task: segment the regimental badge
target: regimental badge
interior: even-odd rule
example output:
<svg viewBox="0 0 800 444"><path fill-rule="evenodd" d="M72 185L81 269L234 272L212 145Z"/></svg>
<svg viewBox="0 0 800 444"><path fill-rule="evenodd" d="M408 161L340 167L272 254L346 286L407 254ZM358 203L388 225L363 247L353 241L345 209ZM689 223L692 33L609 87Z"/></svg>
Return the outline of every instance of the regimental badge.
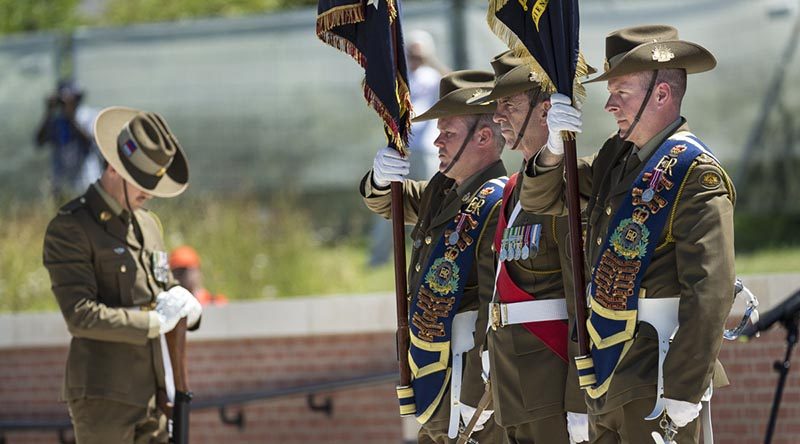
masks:
<svg viewBox="0 0 800 444"><path fill-rule="evenodd" d="M660 63L665 62L672 60L675 56L671 49L664 45L656 45L652 50L652 60Z"/></svg>
<svg viewBox="0 0 800 444"><path fill-rule="evenodd" d="M430 287L434 291L442 295L446 295L455 292L457 288L459 279L459 267L452 260L443 257L435 260L431 266L425 277L425 281Z"/></svg>
<svg viewBox="0 0 800 444"><path fill-rule="evenodd" d="M151 255L151 267L155 280L166 285L169 281L169 265L167 252L161 251L153 251Z"/></svg>
<svg viewBox="0 0 800 444"><path fill-rule="evenodd" d="M541 82L540 81L539 75L535 72L531 71L529 74L528 80L531 82L537 83Z"/></svg>
<svg viewBox="0 0 800 444"><path fill-rule="evenodd" d="M113 250L116 254L121 255L125 253L126 250L127 252L126 248L122 247L115 247Z"/></svg>
<svg viewBox="0 0 800 444"><path fill-rule="evenodd" d="M700 176L699 181L703 188L711 190L718 188L721 184L722 180L721 176L717 173L713 171L707 171Z"/></svg>
<svg viewBox="0 0 800 444"><path fill-rule="evenodd" d="M485 198L494 192L495 188L491 186L490 186L482 189L479 193L479 194L481 198Z"/></svg>
<svg viewBox="0 0 800 444"><path fill-rule="evenodd" d="M615 253L627 259L639 259L644 257L649 240L649 231L647 227L635 221L631 218L627 218L622 220L611 236L610 241L613 246Z"/></svg>

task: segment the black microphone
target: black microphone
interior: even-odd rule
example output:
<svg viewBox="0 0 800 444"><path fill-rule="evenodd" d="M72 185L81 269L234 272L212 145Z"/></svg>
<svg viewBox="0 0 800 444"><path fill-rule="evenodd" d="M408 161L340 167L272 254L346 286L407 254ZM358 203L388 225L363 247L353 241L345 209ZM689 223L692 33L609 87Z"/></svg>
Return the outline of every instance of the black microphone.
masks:
<svg viewBox="0 0 800 444"><path fill-rule="evenodd" d="M800 289L787 298L777 306L764 314L759 316L759 321L751 325L749 325L742 331L741 336L752 337L757 333L769 329L775 322L784 321L789 321L800 312Z"/></svg>

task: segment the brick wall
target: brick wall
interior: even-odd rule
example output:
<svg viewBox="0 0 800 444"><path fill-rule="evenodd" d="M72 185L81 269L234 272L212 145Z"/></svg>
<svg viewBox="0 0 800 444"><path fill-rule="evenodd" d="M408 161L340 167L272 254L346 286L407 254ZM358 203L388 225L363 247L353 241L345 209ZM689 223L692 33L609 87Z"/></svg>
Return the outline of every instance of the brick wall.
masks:
<svg viewBox="0 0 800 444"><path fill-rule="evenodd" d="M387 372L396 368L394 349L394 335L390 333L368 334L189 342L190 380L197 399L252 389L281 388L349 378L364 374ZM222 424L216 410L196 411L192 416L191 443L399 443L402 425L398 419L393 383L329 393L333 403L333 416L309 410L304 396L250 404L243 406L246 424L244 430ZM63 417L66 413L64 405L57 402L66 355L64 346L33 349L8 349L0 351L0 419L50 419ZM15 433L7 435L8 443L56 443L55 433ZM324 401L326 393L317 398Z"/></svg>
<svg viewBox="0 0 800 444"><path fill-rule="evenodd" d="M336 307L354 306L337 299L313 299L307 304L315 313L303 313L303 304L287 307L234 304L219 310L207 310L201 330L189 336L190 381L198 399L251 389L287 387L355 377L359 375L392 371L396 368L392 321L393 303L390 296L357 301L361 310L355 313L338 312ZM394 393L394 382L331 393L334 409L331 417L309 410L303 397L247 404L243 408L247 426L242 430L221 423L216 410L195 411L192 416L191 443L400 443L403 434ZM12 319L0 316L0 420L61 418L65 415L65 406L57 402L66 354L62 319L57 315L32 321L26 314ZM750 343L724 342L721 354L733 386L716 391L712 410L717 443L757 444L762 442L777 377L772 368L773 361L783 358L785 334L781 328L776 328ZM800 368L790 369L774 444L800 443ZM15 433L6 435L8 443L58 443L56 433ZM763 306L773 305L787 293L781 290L781 298L761 298ZM267 334L260 329L274 329L276 325L282 325L279 331ZM238 330L243 324L253 326L250 333ZM769 293L765 287L758 296ZM732 317L729 326L739 322ZM303 323L300 319L318 319Z"/></svg>

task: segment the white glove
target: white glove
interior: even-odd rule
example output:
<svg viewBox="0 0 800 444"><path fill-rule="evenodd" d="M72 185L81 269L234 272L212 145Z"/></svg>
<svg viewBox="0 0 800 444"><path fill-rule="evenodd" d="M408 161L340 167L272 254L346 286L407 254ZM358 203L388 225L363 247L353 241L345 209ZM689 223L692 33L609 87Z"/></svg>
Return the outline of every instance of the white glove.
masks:
<svg viewBox="0 0 800 444"><path fill-rule="evenodd" d="M567 412L567 429L572 443L589 442L589 432L588 415L584 413Z"/></svg>
<svg viewBox="0 0 800 444"><path fill-rule="evenodd" d="M187 317L187 327L193 327L199 320L202 313L202 307L201 305L194 295L185 288L181 286L174 286L167 292L174 296L183 299L184 303L182 311L181 310L182 317Z"/></svg>
<svg viewBox="0 0 800 444"><path fill-rule="evenodd" d="M550 97L551 108L548 111L547 117L548 133L547 147L554 155L563 155L564 151L564 146L560 131L567 131L579 133L582 132L582 114L580 110L571 106L571 99L565 95L557 93Z"/></svg>
<svg viewBox="0 0 800 444"><path fill-rule="evenodd" d="M675 425L680 428L685 426L698 417L702 407L701 403L694 404L694 403L666 398L664 398L664 403L667 414Z"/></svg>
<svg viewBox="0 0 800 444"><path fill-rule="evenodd" d="M388 146L382 148L378 151L374 160L372 175L372 179L375 185L382 188L389 186L391 182L396 181L401 182L410 171L410 163L408 159L401 156L399 152L393 148Z"/></svg>
<svg viewBox="0 0 800 444"><path fill-rule="evenodd" d="M157 304L155 310L156 315L159 321L159 333L164 334L169 332L174 329L179 320L184 316L182 312L185 302L183 297L174 296L167 292L161 292L156 299Z"/></svg>
<svg viewBox="0 0 800 444"><path fill-rule="evenodd" d="M467 405L461 402L460 409L460 414L463 422L465 426L469 424L477 409ZM476 432L484 429L484 424L491 418L494 410L484 410L479 417L473 430Z"/></svg>

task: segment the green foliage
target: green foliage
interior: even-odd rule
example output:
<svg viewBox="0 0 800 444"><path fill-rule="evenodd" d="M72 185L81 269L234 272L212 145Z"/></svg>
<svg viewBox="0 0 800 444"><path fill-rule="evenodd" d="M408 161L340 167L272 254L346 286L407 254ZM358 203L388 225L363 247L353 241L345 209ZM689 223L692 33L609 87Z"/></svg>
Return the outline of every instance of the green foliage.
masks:
<svg viewBox="0 0 800 444"><path fill-rule="evenodd" d="M363 238L352 236L323 241L324 232L320 232L307 213L291 206L289 198L267 204L254 199L183 198L154 201L152 206L163 222L168 249L187 243L197 249L201 257L206 287L214 293L224 293L230 300L390 291L393 287L393 270L391 264L373 270L367 266L367 247ZM4 210L0 227L0 312L57 310L57 304L50 290L49 276L42 265L42 241L47 224L56 212L56 206L32 203L21 204L12 202L0 205Z"/></svg>
<svg viewBox="0 0 800 444"><path fill-rule="evenodd" d="M260 13L300 6L316 4L316 0L172 0L168 1L158 0L110 0L101 19L101 24L119 25L137 23L167 21L191 18L239 16L249 14Z"/></svg>
<svg viewBox="0 0 800 444"><path fill-rule="evenodd" d="M67 29L77 24L76 8L80 0L0 0L0 34L4 34L52 29Z"/></svg>

